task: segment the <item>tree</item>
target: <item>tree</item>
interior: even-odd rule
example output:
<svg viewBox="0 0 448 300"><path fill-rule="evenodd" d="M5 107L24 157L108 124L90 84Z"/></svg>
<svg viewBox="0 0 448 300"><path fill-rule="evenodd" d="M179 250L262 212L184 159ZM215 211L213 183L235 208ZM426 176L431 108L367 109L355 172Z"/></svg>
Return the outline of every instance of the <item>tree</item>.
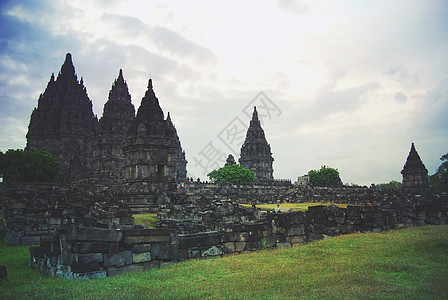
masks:
<svg viewBox="0 0 448 300"><path fill-rule="evenodd" d="M318 170L310 170L308 173L308 177L311 184L318 186L335 186L342 185L342 182L339 175L339 171L336 169L330 167L326 167L325 165L320 167L322 168L321 169L317 171Z"/></svg>
<svg viewBox="0 0 448 300"><path fill-rule="evenodd" d="M20 149L14 150L10 149L4 153L1 153L0 158L0 174L3 175L4 182L13 180L27 182L33 181L38 182L52 181L57 177L60 168L58 159L54 156L46 151L40 150L25 150Z"/></svg>
<svg viewBox="0 0 448 300"><path fill-rule="evenodd" d="M429 179L430 179L430 183L432 188L437 192L441 193L444 192L448 192L448 153L444 155L440 158L442 162L435 174L431 175Z"/></svg>
<svg viewBox="0 0 448 300"><path fill-rule="evenodd" d="M243 168L240 164L233 164L235 165L226 166L221 168L217 170L214 170L207 175L210 179L212 181L219 184L235 184L250 183L254 181L255 177L254 172L248 169Z"/></svg>
<svg viewBox="0 0 448 300"><path fill-rule="evenodd" d="M393 180L388 183L384 183L378 184L375 186L380 190L392 190L390 189L397 190L401 190L402 186L402 183L394 180Z"/></svg>

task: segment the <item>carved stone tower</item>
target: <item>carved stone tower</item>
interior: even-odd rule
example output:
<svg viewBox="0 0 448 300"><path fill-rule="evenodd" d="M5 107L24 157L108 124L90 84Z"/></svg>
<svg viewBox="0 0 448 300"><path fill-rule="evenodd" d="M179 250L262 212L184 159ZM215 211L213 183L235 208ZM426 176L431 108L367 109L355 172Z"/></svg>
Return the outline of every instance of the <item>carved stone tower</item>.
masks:
<svg viewBox="0 0 448 300"><path fill-rule="evenodd" d="M61 168L58 181L67 182L83 177L91 168L92 160L92 150L94 135L97 123L97 119L92 110L92 102L89 98L82 79L78 81L72 61L71 53L68 53L56 80L53 73L44 93L39 96L38 107L33 110L28 128L26 149L34 149L45 150L56 156L59 160Z"/></svg>
<svg viewBox="0 0 448 300"><path fill-rule="evenodd" d="M177 131L172 121L171 120L170 114L168 111L167 121L170 127L171 125L174 130L176 139L177 148L176 149L176 153L174 159L175 164L174 175L177 183L181 183L186 181L187 171L186 166L188 162L186 159L185 151L183 151L179 137L177 133Z"/></svg>
<svg viewBox="0 0 448 300"><path fill-rule="evenodd" d="M122 150L125 140L126 134L130 127L135 116L135 109L132 103L127 84L124 80L122 70L120 69L118 78L114 82L110 91L108 101L104 104L103 115L98 124L96 139L94 144L93 161L95 178L107 182L121 182L124 178L124 173L123 164L124 158Z"/></svg>
<svg viewBox="0 0 448 300"><path fill-rule="evenodd" d="M408 156L405 164L401 173L403 178L402 182L402 186L404 189L417 190L423 190L429 187L429 181L428 172L425 166L421 160L415 148L414 143L412 143L411 149Z"/></svg>
<svg viewBox="0 0 448 300"><path fill-rule="evenodd" d="M142 100L136 116L126 135L126 140L123 149L125 169L125 179L128 181L148 181L156 183L173 183L175 180L175 157L178 146L175 129L168 121L164 119L164 115L153 89L151 78L148 84L148 88Z"/></svg>
<svg viewBox="0 0 448 300"><path fill-rule="evenodd" d="M247 133L245 141L241 148L241 152L239 162L242 167L252 170L255 174L255 181L266 181L273 180L273 159L270 146L267 142L264 131L261 126L256 108L255 106L253 114Z"/></svg>

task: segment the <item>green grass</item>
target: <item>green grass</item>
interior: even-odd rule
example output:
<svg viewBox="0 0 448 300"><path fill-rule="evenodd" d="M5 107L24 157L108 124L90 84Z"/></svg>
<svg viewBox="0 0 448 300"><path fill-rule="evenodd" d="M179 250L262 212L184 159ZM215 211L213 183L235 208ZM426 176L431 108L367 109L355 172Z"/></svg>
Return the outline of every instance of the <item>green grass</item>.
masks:
<svg viewBox="0 0 448 300"><path fill-rule="evenodd" d="M137 214L133 215L134 219L134 224L137 225L145 225L149 227L147 228L155 228L158 222L157 215L156 213L149 213L147 214Z"/></svg>
<svg viewBox="0 0 448 300"><path fill-rule="evenodd" d="M221 258L202 260L192 260L167 267L163 269L133 273L102 279L78 281L49 278L27 267L28 255L28 247L0 247L0 263L8 267L8 280L0 284L0 299L23 299L27 298L48 299L108 299L112 298L197 299L273 299L296 298L309 299L313 298L350 299L448 299L448 225L413 228L379 233L355 234L340 236L284 250L268 250Z"/></svg>
<svg viewBox="0 0 448 300"><path fill-rule="evenodd" d="M346 208L348 204L323 203L315 203L311 202L303 203L291 203L283 202L285 203L280 203L280 211L307 211L309 206L323 205L328 206L332 204L334 204L342 208ZM277 205L278 204L259 204L255 206L263 211L274 210ZM249 204L240 204L241 206L246 207L250 207L253 205Z"/></svg>

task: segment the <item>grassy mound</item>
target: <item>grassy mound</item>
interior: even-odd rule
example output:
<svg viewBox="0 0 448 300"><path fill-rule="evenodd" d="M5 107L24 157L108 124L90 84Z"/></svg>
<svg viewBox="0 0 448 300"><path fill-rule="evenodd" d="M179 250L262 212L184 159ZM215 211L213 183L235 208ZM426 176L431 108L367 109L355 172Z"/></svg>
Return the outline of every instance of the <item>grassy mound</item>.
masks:
<svg viewBox="0 0 448 300"><path fill-rule="evenodd" d="M146 214L135 214L133 215L134 219L134 224L137 225L145 225L149 228L155 228L156 226L158 221L156 213L150 213Z"/></svg>
<svg viewBox="0 0 448 300"><path fill-rule="evenodd" d="M6 265L8 270L8 279L0 283L0 299L46 298L57 299L88 298L94 299L125 298L162 298L189 299L193 298L226 299L263 298L267 299L300 298L309 298L364 299L368 298L421 299L448 299L448 225L412 228L381 233L354 234L335 237L285 250L268 250L221 258L202 260L193 260L169 266L163 269L132 273L104 279L73 281L48 277L28 268L28 247L14 247L0 246L0 265Z"/></svg>

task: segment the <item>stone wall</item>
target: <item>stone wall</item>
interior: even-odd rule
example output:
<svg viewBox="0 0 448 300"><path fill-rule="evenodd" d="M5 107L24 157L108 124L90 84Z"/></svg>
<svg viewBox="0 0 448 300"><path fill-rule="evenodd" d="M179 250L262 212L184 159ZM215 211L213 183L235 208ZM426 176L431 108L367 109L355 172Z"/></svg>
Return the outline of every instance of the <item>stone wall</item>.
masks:
<svg viewBox="0 0 448 300"><path fill-rule="evenodd" d="M291 185L290 181L283 180L285 181L273 181L258 185L259 184L229 185L219 185L211 183L201 183L189 182L185 187L187 197L207 197L212 198L216 196L219 198L225 198L242 203L249 203L251 204L277 202L279 195L287 193L290 189Z"/></svg>
<svg viewBox="0 0 448 300"><path fill-rule="evenodd" d="M379 190L375 186L367 187L350 186L330 187L313 187L310 185L292 185L285 181L279 181L278 184L266 185L218 185L211 183L199 183L191 182L186 185L186 195L191 198L194 197L207 197L211 198L215 196L219 198L224 198L242 203L254 204L269 203L280 203L284 202L295 203L312 202L316 203L325 202L352 204L369 204L381 203L385 201L398 201L405 200L410 196L406 193L398 190Z"/></svg>
<svg viewBox="0 0 448 300"><path fill-rule="evenodd" d="M357 232L374 232L411 226L438 225L447 224L447 197L442 198L437 195L415 197L414 201L389 203L381 206L349 206L345 209L334 205L328 207L319 205L309 208L308 212L269 213L249 222L222 222L218 231L184 234L177 233L176 229L147 229L142 227L124 228L86 228L73 225L66 226L52 237L43 239L40 247L30 247L30 266L41 269L52 275L75 279L104 277L127 272L161 267L168 264L194 258L215 257L273 248L282 249L332 236Z"/></svg>
<svg viewBox="0 0 448 300"><path fill-rule="evenodd" d="M51 236L59 226L67 224L75 224L84 226L109 227L118 224L132 226L134 222L129 210L117 199L106 193L94 193L91 186L84 186L41 184L11 184L1 183L0 188L0 197L3 201L5 206L3 214L6 225L6 240L8 245L26 245L39 244L43 238Z"/></svg>

